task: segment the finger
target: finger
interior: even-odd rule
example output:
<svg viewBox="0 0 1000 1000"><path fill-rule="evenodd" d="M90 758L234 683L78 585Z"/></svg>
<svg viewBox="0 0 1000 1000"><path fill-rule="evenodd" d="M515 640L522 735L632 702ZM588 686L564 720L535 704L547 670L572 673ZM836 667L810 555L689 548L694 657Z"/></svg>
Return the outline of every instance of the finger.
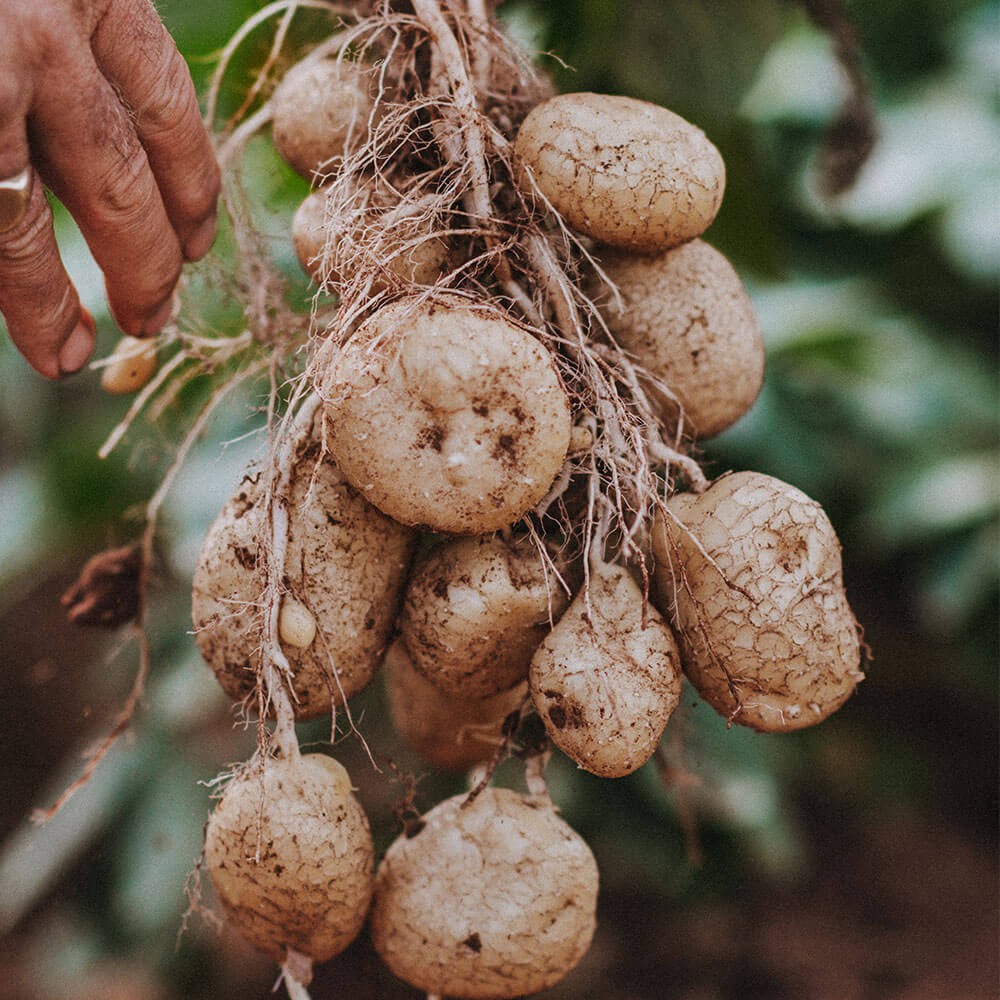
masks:
<svg viewBox="0 0 1000 1000"><path fill-rule="evenodd" d="M104 274L109 306L121 331L139 336L156 333L169 319L172 293L183 265L180 244L169 219L146 156L125 111L107 80L101 74L82 40L64 47L59 72L50 73L38 81L28 121L32 159L43 179L71 212Z"/></svg>
<svg viewBox="0 0 1000 1000"><path fill-rule="evenodd" d="M113 0L91 38L91 46L100 70L115 84L134 117L135 126L156 180L167 212L187 259L196 259L207 253L215 234L215 215L220 183L218 169L211 143L201 118L194 86L188 68L149 0Z"/></svg>
<svg viewBox="0 0 1000 1000"><path fill-rule="evenodd" d="M29 201L24 216L18 224L0 235L0 310L12 341L33 368L50 379L70 374L83 367L94 347L94 327L92 319L80 306L78 297L60 259L52 226L52 214L39 179L32 177ZM17 101L3 100L0 104L0 177L14 176L28 165L28 148L24 125L24 110Z"/></svg>

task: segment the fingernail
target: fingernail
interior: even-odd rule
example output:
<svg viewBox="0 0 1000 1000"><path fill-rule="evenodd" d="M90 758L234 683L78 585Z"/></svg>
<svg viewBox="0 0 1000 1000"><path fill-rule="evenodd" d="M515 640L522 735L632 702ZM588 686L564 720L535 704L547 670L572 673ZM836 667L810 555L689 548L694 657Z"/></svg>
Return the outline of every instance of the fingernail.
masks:
<svg viewBox="0 0 1000 1000"><path fill-rule="evenodd" d="M167 323L171 318L173 314L174 304L174 298L171 294L142 325L142 334L147 336L158 333Z"/></svg>
<svg viewBox="0 0 1000 1000"><path fill-rule="evenodd" d="M186 260L191 261L197 260L207 254L215 240L216 232L216 218L214 214L203 222L187 241L184 247L184 255Z"/></svg>
<svg viewBox="0 0 1000 1000"><path fill-rule="evenodd" d="M81 309L80 319L60 349L58 361L61 376L75 375L86 363L92 352L95 340L95 322L87 310Z"/></svg>

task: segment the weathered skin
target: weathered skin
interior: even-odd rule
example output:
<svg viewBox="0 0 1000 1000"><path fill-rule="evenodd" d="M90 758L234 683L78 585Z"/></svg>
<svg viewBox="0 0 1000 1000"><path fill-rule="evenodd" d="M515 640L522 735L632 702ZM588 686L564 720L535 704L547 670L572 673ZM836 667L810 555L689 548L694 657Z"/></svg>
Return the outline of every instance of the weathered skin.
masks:
<svg viewBox="0 0 1000 1000"><path fill-rule="evenodd" d="M531 662L530 685L532 700L554 744L581 767L602 777L621 777L634 771L651 757L681 696L681 671L679 653L670 628L655 609L645 604L642 591L626 571L610 564L593 570L590 577L589 592L582 590L536 652Z"/></svg>
<svg viewBox="0 0 1000 1000"><path fill-rule="evenodd" d="M558 95L536 106L521 125L514 150L547 200L571 227L603 244L653 254L701 235L714 219L723 198L726 168L718 151L699 129L663 107L631 98L588 93ZM522 177L518 184L530 195L531 185Z"/></svg>
<svg viewBox="0 0 1000 1000"><path fill-rule="evenodd" d="M370 925L374 947L395 974L418 989L431 993L466 998L515 998L551 987L568 973L587 951L594 931L598 876L596 864L588 846L556 813L553 807L506 789L488 787L464 809L465 794L446 800L424 815L424 827L413 837L400 836L390 847L378 871Z"/></svg>
<svg viewBox="0 0 1000 1000"><path fill-rule="evenodd" d="M406 297L382 308L348 341L334 363L324 388L330 449L345 475L371 503L399 522L453 534L481 534L512 525L544 497L565 459L571 428L569 401L547 349L497 310L451 295L429 301Z"/></svg>
<svg viewBox="0 0 1000 1000"><path fill-rule="evenodd" d="M791 731L818 723L841 706L862 678L858 630L844 591L839 540L821 507L802 492L770 476L750 471L723 476L701 495L676 495L668 504L669 517L658 517L654 527L655 584L660 607L674 617L685 672L696 689L718 712L733 721L763 731Z"/></svg>
<svg viewBox="0 0 1000 1000"><path fill-rule="evenodd" d="M273 142L280 154L299 174L309 179L332 161L343 156L366 137L373 104L370 71L354 62L330 59L310 64L292 66L273 93Z"/></svg>
<svg viewBox="0 0 1000 1000"><path fill-rule="evenodd" d="M732 425L752 407L764 382L765 348L752 303L740 279L726 258L705 242L697 239L652 258L618 253L602 256L601 265L620 293L621 309L611 300L604 313L612 337L670 390L674 398L651 386L651 396L667 425L676 426L681 406L685 431L699 438L710 438Z"/></svg>
<svg viewBox="0 0 1000 1000"><path fill-rule="evenodd" d="M367 913L373 889L373 847L368 820L352 792L350 779L344 767L330 757L315 754L303 756L298 764L284 759L268 759L263 772L251 768L233 779L207 822L204 862L228 917L242 935L257 948L282 962L289 948L322 962L344 950L359 934Z"/></svg>
<svg viewBox="0 0 1000 1000"><path fill-rule="evenodd" d="M498 535L448 541L427 552L417 563L408 583L399 628L415 668L444 693L481 699L508 689L526 679L532 654L567 605L566 593L550 568L547 572L536 547L530 539L508 542Z"/></svg>
<svg viewBox="0 0 1000 1000"><path fill-rule="evenodd" d="M394 730L420 757L439 768L450 771L464 771L491 760L501 742L503 721L525 700L526 686L524 682L491 697L475 698L448 694L438 689L413 667L410 656L401 642L396 642L389 649L382 667Z"/></svg>
<svg viewBox="0 0 1000 1000"><path fill-rule="evenodd" d="M325 714L367 685L380 663L394 625L414 544L414 534L373 509L343 478L336 466L327 460L317 464L318 444L305 445L298 459L288 502L289 528L285 570L292 597L311 611L317 626L316 638L305 648L285 643L281 646L294 671L295 715L303 720ZM259 489L246 480L235 498L227 504L207 535L194 575L192 613L197 644L230 698L241 699L254 689L263 638L263 540L270 536L263 523L263 504Z"/></svg>

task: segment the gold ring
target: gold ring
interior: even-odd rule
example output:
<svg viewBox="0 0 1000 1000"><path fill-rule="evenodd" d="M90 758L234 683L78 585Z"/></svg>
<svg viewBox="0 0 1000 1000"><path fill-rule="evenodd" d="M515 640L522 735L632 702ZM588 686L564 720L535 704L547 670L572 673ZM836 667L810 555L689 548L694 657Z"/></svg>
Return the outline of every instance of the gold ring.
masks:
<svg viewBox="0 0 1000 1000"><path fill-rule="evenodd" d="M24 219L30 199L32 182L32 170L30 165L16 175L5 180L0 180L0 234L8 232L17 226Z"/></svg>

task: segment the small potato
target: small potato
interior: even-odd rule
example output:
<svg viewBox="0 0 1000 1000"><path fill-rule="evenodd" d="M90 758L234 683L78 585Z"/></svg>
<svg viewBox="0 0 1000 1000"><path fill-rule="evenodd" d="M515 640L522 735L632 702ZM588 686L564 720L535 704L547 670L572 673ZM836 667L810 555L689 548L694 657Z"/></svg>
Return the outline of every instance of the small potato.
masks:
<svg viewBox="0 0 1000 1000"><path fill-rule="evenodd" d="M858 628L845 596L838 538L820 505L792 486L758 472L741 472L720 477L702 495L680 494L668 501L668 516L659 515L654 525L655 584L659 606L675 620L685 673L703 698L722 715L760 731L792 731L820 722L843 704L861 679Z"/></svg>
<svg viewBox="0 0 1000 1000"><path fill-rule="evenodd" d="M608 327L616 342L666 385L675 399L651 386L651 396L667 424L675 427L682 413L685 428L699 438L710 438L733 424L751 408L763 384L765 357L764 343L749 295L727 258L706 243L698 239L654 257L619 254L602 257L601 264L621 294L621 310L611 302L604 312Z"/></svg>
<svg viewBox="0 0 1000 1000"><path fill-rule="evenodd" d="M488 787L470 803L464 794L447 800L426 813L418 833L400 836L388 850L378 870L370 924L373 945L395 975L426 993L483 1000L521 997L551 987L569 973L587 951L594 932L598 873L594 857L584 841L559 817L552 806L507 789Z"/></svg>
<svg viewBox="0 0 1000 1000"><path fill-rule="evenodd" d="M205 866L229 919L243 936L257 948L283 963L289 948L321 962L343 951L359 934L366 918L373 890L373 846L368 821L352 790L349 774L340 763L322 754L309 754L296 761L272 758L262 767L245 770L231 781L208 821L205 843Z"/></svg>
<svg viewBox="0 0 1000 1000"><path fill-rule="evenodd" d="M450 294L431 300L414 297L399 300L378 310L346 344L333 365L324 386L330 448L343 473L369 501L398 522L453 534L481 534L512 525L544 497L565 459L571 430L570 403L548 351L532 335L495 309Z"/></svg>
<svg viewBox="0 0 1000 1000"><path fill-rule="evenodd" d="M331 461L316 462L320 445L311 441L302 445L288 503L289 522L285 580L291 591L284 599L278 617L282 648L294 672L295 714L302 719L324 715L367 685L381 661L395 621L414 544L413 533L375 510L347 484ZM247 480L227 505L206 536L193 579L192 615L198 647L230 698L241 699L254 690L259 669L264 624L261 603L265 588L261 547L269 536L260 490Z"/></svg>
<svg viewBox="0 0 1000 1000"><path fill-rule="evenodd" d="M346 60L327 59L317 62L297 64L288 71L276 88L272 97L273 115L273 141L279 153L295 171L310 180L322 173L331 162L347 154L366 137L373 104L371 71L366 67Z"/></svg>
<svg viewBox="0 0 1000 1000"><path fill-rule="evenodd" d="M532 658L529 680L532 700L554 744L581 767L602 777L620 777L633 772L651 757L680 698L681 670L677 645L669 627L654 608L645 605L643 593L625 569L608 564L590 573L589 591L581 591Z"/></svg>
<svg viewBox="0 0 1000 1000"><path fill-rule="evenodd" d="M120 339L110 357L108 364L103 368L101 376L101 389L112 395L122 395L136 392L148 383L158 368L157 346L154 340L136 338L125 336Z"/></svg>
<svg viewBox="0 0 1000 1000"><path fill-rule="evenodd" d="M390 710L395 730L407 745L425 760L443 770L464 771L491 760L502 739L502 727L505 719L521 705L526 693L526 682L488 698L459 697L442 692L415 670L404 646L398 641L389 648L383 668Z"/></svg>
<svg viewBox="0 0 1000 1000"><path fill-rule="evenodd" d="M376 276L371 292L381 292L397 286L404 289L411 285L430 286L441 276L447 264L448 248L445 240L430 234L430 223L420 210L420 202L397 201L390 205L385 193L373 209L380 217L380 225L385 227L386 240L379 249L379 268L371 270ZM351 258L351 247L325 223L326 191L321 189L307 195L292 218L292 238L297 256L305 272L328 291L334 291L359 263ZM373 213L365 212L358 222L370 233L372 228L366 224Z"/></svg>
<svg viewBox="0 0 1000 1000"><path fill-rule="evenodd" d="M603 244L644 253L656 253L701 235L716 217L725 187L725 167L719 152L700 130L666 108L632 98L588 93L556 95L533 109L521 126L515 144L516 153L546 199L571 227ZM530 198L531 183L522 175L518 184Z"/></svg>
<svg viewBox="0 0 1000 1000"><path fill-rule="evenodd" d="M324 284L324 269L323 257L327 236L327 228L325 220L325 208L327 193L323 188L309 193L299 205L293 217L291 230L293 245L298 259L304 271L319 284Z"/></svg>
<svg viewBox="0 0 1000 1000"><path fill-rule="evenodd" d="M532 654L567 604L567 596L551 570L547 572L535 545L529 538L508 542L497 535L450 540L429 551L416 563L407 588L399 628L415 667L441 691L453 696L486 698L526 680Z"/></svg>

